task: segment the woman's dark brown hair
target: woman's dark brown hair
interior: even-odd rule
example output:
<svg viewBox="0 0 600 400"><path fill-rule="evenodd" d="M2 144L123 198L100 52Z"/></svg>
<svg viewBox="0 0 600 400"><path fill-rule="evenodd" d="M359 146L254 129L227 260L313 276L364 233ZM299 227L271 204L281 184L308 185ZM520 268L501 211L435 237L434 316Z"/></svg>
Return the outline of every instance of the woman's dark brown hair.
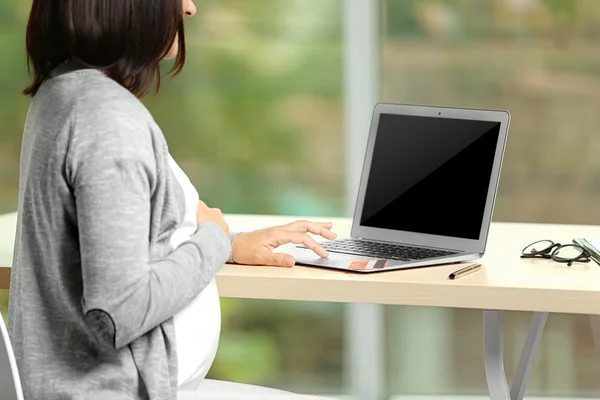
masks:
<svg viewBox="0 0 600 400"><path fill-rule="evenodd" d="M71 61L100 70L139 97L144 97L155 82L157 93L160 88L160 63L177 39L179 43L179 52L170 73L176 76L183 68L186 56L182 0L34 0L28 24L26 40L29 70L33 69L33 83L23 91L25 95L34 96L45 81L50 78L51 72L63 63Z"/></svg>

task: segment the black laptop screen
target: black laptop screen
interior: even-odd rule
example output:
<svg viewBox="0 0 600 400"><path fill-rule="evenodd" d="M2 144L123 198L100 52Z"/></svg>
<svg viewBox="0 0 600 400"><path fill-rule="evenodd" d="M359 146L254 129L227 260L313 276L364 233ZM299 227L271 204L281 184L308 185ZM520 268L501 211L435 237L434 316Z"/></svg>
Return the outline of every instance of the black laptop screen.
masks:
<svg viewBox="0 0 600 400"><path fill-rule="evenodd" d="M402 115L381 114L373 154L366 190L361 219L361 226L478 240L480 233L500 130L500 122L466 120Z"/></svg>

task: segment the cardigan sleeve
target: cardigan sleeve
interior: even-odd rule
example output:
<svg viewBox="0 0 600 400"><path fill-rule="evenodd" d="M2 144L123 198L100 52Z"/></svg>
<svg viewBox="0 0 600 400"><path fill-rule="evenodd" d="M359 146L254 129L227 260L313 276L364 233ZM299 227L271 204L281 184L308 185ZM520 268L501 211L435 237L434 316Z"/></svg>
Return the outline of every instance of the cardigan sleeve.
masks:
<svg viewBox="0 0 600 400"><path fill-rule="evenodd" d="M206 287L230 255L231 245L228 236L214 223L200 224L192 237L163 259L150 261L149 234L152 209L151 205L157 177L157 161L150 131L125 113L114 111L110 118L104 117L102 121L93 120L78 121L68 159L69 180L75 197L83 283L83 310L87 323L99 339L118 349L125 346L175 315Z"/></svg>

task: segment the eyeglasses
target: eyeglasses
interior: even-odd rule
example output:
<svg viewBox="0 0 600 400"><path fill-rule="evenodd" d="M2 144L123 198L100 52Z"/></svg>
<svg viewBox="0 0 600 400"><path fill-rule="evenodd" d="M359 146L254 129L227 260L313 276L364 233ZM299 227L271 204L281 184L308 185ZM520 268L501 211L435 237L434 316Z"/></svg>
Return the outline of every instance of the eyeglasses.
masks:
<svg viewBox="0 0 600 400"><path fill-rule="evenodd" d="M557 262L565 263L569 266L571 266L573 262L590 262L590 255L582 246L575 244L570 244L562 245L549 240L540 240L525 247L522 252L521 258L540 258L551 259Z"/></svg>

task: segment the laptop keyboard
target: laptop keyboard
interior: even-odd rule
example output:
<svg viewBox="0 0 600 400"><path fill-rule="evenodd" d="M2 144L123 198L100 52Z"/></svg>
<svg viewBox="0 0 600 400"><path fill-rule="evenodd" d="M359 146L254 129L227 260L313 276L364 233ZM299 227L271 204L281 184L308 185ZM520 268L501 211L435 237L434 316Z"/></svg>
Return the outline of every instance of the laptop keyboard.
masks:
<svg viewBox="0 0 600 400"><path fill-rule="evenodd" d="M321 244L324 249L330 252L368 257L372 257L393 260L406 261L426 259L457 254L457 252L444 250L394 244L367 241L355 239L345 239L326 242Z"/></svg>

